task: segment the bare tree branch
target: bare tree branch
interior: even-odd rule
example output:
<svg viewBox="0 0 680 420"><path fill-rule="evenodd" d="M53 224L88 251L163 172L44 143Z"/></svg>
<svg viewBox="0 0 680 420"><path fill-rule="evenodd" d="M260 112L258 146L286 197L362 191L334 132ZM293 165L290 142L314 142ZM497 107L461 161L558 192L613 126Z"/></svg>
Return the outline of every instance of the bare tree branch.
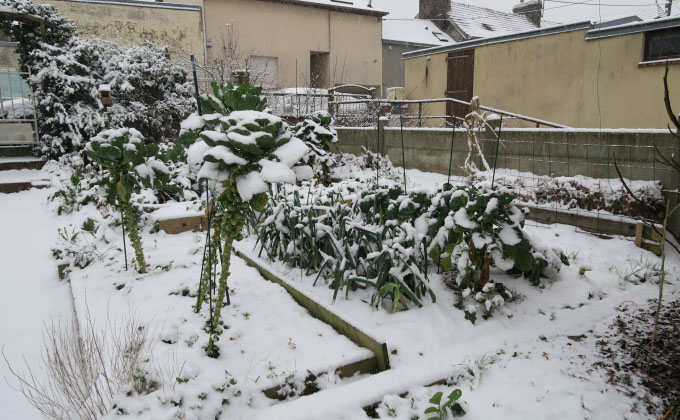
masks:
<svg viewBox="0 0 680 420"><path fill-rule="evenodd" d="M668 61L666 61L665 72L663 79L664 83L664 101L667 112L670 119L676 127L676 133L673 133L669 126L669 130L675 137L680 138L680 122L677 117L674 113L671 106L669 94L668 81Z"/></svg>

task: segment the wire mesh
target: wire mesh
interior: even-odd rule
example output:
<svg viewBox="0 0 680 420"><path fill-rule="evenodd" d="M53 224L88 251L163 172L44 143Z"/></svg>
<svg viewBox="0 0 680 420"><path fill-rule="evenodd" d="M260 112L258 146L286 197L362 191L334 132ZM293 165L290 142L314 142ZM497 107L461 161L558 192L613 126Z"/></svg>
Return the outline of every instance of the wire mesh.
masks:
<svg viewBox="0 0 680 420"><path fill-rule="evenodd" d="M37 143L37 115L33 90L26 81L30 76L30 72L22 72L15 69L3 68L0 72L0 124L3 124L3 134L0 138L0 145L30 144Z"/></svg>

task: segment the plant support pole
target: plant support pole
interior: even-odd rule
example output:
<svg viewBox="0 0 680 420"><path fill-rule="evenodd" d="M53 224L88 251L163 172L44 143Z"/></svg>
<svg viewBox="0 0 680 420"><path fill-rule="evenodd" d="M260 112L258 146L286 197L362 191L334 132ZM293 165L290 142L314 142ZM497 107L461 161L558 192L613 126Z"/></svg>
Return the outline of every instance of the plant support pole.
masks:
<svg viewBox="0 0 680 420"><path fill-rule="evenodd" d="M198 83L196 70L195 59L195 58L193 54L189 57L191 57L191 61L193 77L195 92L195 96L197 104L198 114L200 117L202 114L202 108L200 98L199 88Z"/></svg>
<svg viewBox="0 0 680 420"><path fill-rule="evenodd" d="M380 115L379 113L377 117L376 134L377 132L376 139L376 188L378 187L379 183L379 160L380 154L379 156L380 146Z"/></svg>
<svg viewBox="0 0 680 420"><path fill-rule="evenodd" d="M491 189L493 189L495 181L495 177L497 165L498 154L499 150L499 146L501 139L501 132L502 128L503 116L501 115L500 119L499 130L497 136L496 148L495 153L494 164L492 176L492 180Z"/></svg>
<svg viewBox="0 0 680 420"><path fill-rule="evenodd" d="M450 180L452 167L452 162L454 146L455 134L455 120L454 122L452 131L451 142L450 153L449 166L448 171L447 184L450 184Z"/></svg>
<svg viewBox="0 0 680 420"><path fill-rule="evenodd" d="M404 183L404 192L406 195L407 191L407 186L405 168L405 153L404 146L403 125L403 109L401 105L400 106L400 130L401 136L402 158L403 177Z"/></svg>
<svg viewBox="0 0 680 420"><path fill-rule="evenodd" d="M128 270L127 255L126 250L125 229L125 220L123 216L123 213L122 208L119 204L119 208L121 216L121 224L123 236L123 245L125 264L125 268L126 272Z"/></svg>

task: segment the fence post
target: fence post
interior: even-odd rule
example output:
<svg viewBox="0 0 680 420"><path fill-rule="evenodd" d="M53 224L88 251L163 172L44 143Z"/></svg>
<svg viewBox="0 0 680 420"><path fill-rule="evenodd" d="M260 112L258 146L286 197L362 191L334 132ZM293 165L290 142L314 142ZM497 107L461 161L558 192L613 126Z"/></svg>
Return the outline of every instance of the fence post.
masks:
<svg viewBox="0 0 680 420"><path fill-rule="evenodd" d="M422 127L422 102L419 102L418 105L418 126L421 127Z"/></svg>
<svg viewBox="0 0 680 420"><path fill-rule="evenodd" d="M386 146L385 129L388 124L388 117L381 116L378 121L379 141L380 146L378 152L380 155L385 156L386 154Z"/></svg>

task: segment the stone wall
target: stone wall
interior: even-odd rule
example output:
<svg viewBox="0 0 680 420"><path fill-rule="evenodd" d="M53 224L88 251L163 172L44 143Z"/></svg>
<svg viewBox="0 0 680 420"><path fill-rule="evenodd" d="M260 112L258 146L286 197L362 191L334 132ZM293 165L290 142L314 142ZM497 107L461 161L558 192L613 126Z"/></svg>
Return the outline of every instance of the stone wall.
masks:
<svg viewBox="0 0 680 420"><path fill-rule="evenodd" d="M46 0L34 0L39 3L50 3L64 16L74 21L81 37L97 37L127 46L142 45L148 40L158 47L169 46L171 60L186 62L188 54L194 54L198 62L202 62L204 54L201 11L199 6L181 4L114 0L100 1Z"/></svg>
<svg viewBox="0 0 680 420"><path fill-rule="evenodd" d="M624 177L633 180L659 180L665 190L679 190L680 178L677 172L655 160L659 157L655 144L664 156L680 156L680 142L666 130L609 130L581 129L576 130L542 129L504 129L501 133L502 142L498 146L498 155L496 160L497 137L490 131L485 132L480 141L483 152L492 168L497 159L497 168L513 169L538 175L569 176L581 175L598 179L618 178L614 163L615 158ZM406 168L447 174L451 155L452 175L460 176L464 175L462 168L468 153L466 132L462 129L457 129L454 137L451 129L403 128L403 152ZM338 147L342 152L360 154L363 146L372 151L378 150L390 158L395 167L402 167L402 133L399 128L382 127L378 133L375 128L337 128L339 139ZM680 232L680 216L673 218L671 231L677 236ZM668 198L674 203L677 198L677 194L669 194ZM452 136L454 145L452 156L451 149Z"/></svg>

